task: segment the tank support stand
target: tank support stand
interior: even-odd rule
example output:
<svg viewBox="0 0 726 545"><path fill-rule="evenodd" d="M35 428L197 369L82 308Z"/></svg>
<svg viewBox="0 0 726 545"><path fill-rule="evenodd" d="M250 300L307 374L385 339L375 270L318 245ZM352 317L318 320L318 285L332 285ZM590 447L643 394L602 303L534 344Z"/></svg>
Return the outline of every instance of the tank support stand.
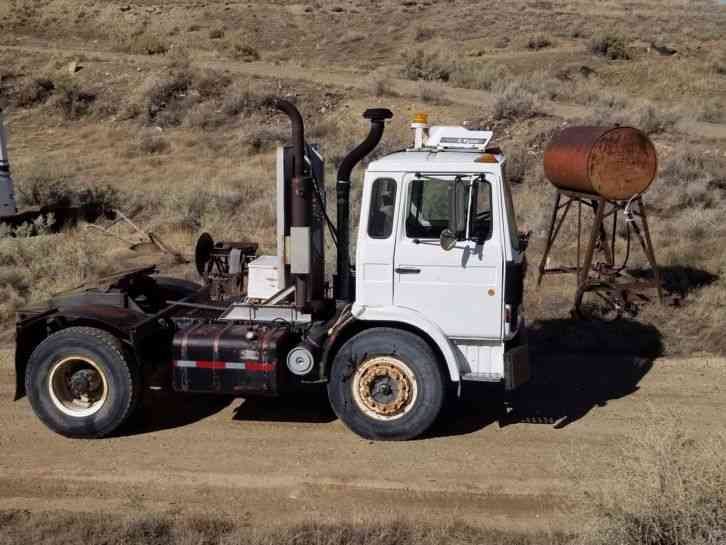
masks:
<svg viewBox="0 0 726 545"><path fill-rule="evenodd" d="M556 194L544 252L540 263L537 284L541 285L542 277L549 274L576 274L577 284L573 316L583 318L615 319L626 315L635 316L638 311L638 302L650 300L642 291L655 288L659 302L664 303L660 275L657 265L647 221L646 211L640 194L628 200L610 200L598 195L558 189ZM548 267L549 255L574 204L577 209L576 266ZM631 252L631 240L634 235L638 240L652 272L633 274L627 267ZM592 211L594 217L584 250L582 246L583 230L583 206ZM619 219L621 212L626 224L619 229ZM623 261L618 262L618 250L624 251Z"/></svg>

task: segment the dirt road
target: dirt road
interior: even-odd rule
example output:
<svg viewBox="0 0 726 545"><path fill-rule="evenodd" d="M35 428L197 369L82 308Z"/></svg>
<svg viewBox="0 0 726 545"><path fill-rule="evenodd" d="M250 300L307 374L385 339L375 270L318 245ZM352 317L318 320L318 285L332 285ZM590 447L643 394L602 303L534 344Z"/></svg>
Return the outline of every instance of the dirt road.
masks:
<svg viewBox="0 0 726 545"><path fill-rule="evenodd" d="M631 359L594 360L591 356L559 358L538 369L539 383L516 407L520 416L550 423L523 423L516 414L500 423L486 392L469 392L466 408L452 416L429 438L409 443L375 443L359 439L334 419L323 398L233 401L155 394L151 404L120 436L96 441L69 440L51 433L35 418L26 399L12 403L14 381L10 350L0 354L0 509L59 510L128 513L160 512L173 514L195 512L226 514L255 525L298 522L314 516L321 520L426 516L430 521L460 519L476 524L518 530L571 528L579 523L571 512L578 498L566 473L576 459L592 487L612 477L612 464L626 440L648 411L674 410L689 428L704 434L724 424L726 361L715 359L659 359L652 365Z"/></svg>

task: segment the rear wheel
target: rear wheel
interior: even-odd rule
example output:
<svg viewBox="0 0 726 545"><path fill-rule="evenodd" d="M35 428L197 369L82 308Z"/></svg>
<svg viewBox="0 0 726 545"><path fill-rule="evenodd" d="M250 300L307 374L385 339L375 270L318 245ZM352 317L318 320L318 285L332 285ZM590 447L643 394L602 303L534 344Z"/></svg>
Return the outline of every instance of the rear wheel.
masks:
<svg viewBox="0 0 726 545"><path fill-rule="evenodd" d="M340 419L353 431L365 438L388 440L404 440L413 438L425 432L437 418L444 400L444 378L436 357L429 345L419 337L409 332L388 328L376 328L359 333L344 344L334 359L328 386L328 394L334 410Z"/></svg>
<svg viewBox="0 0 726 545"><path fill-rule="evenodd" d="M88 327L74 327L59 331L45 339L33 352L28 362L26 373L26 390L32 407L37 416L53 431L69 437L100 437L110 434L122 424L133 410L138 401L140 393L140 381L136 366L125 356L123 347L119 340L105 331Z"/></svg>

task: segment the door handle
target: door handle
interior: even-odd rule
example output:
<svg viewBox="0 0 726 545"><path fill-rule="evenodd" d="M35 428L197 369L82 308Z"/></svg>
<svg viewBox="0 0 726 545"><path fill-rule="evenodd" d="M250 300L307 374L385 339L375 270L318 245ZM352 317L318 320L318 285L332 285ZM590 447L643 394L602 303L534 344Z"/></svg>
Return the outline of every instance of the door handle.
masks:
<svg viewBox="0 0 726 545"><path fill-rule="evenodd" d="M418 274L422 271L418 268L408 267L399 267L394 269L394 273L395 272L399 274Z"/></svg>

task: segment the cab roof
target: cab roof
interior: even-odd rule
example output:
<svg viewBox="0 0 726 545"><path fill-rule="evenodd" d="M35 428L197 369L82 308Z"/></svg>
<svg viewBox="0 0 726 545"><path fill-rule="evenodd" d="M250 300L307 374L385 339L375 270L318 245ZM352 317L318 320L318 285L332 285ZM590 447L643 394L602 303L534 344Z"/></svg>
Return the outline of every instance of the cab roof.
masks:
<svg viewBox="0 0 726 545"><path fill-rule="evenodd" d="M370 163L367 170L374 172L492 172L498 172L505 159L503 155L494 155L496 162L478 162L484 153L468 151L463 152L444 150L425 149L405 150L390 154Z"/></svg>

